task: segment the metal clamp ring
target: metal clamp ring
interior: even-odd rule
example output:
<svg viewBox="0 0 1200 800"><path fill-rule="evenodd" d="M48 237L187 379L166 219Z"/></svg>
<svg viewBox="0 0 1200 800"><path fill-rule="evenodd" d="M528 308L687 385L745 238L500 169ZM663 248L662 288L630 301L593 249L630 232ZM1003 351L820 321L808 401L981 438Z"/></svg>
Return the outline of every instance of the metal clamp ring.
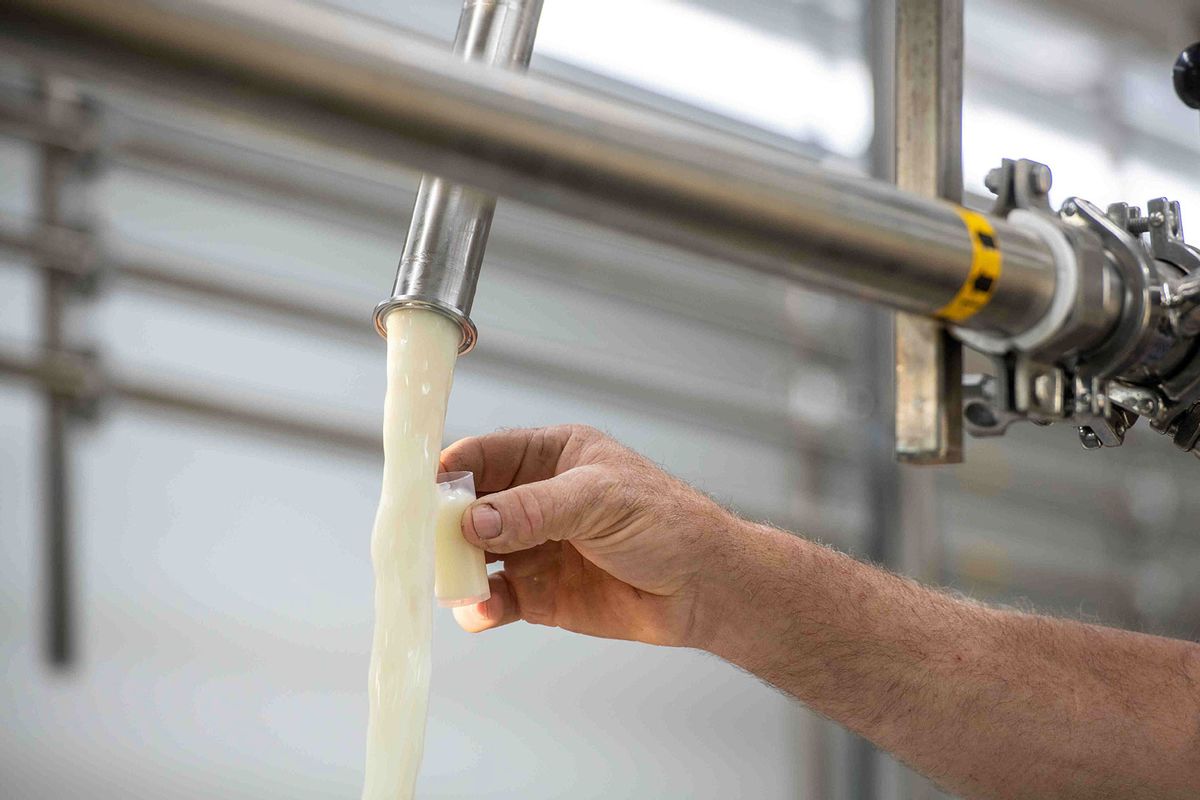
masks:
<svg viewBox="0 0 1200 800"><path fill-rule="evenodd" d="M986 332L957 328L952 329L956 336L972 348L991 355L1001 355L1014 349L1023 353L1033 352L1058 335L1067 323L1074 310L1080 277L1078 262L1074 248L1063 231L1042 213L1016 208L1008 216L1008 222L1042 239L1050 249L1056 269L1056 286L1050 307L1045 315L1025 332L1009 337L1000 337Z"/></svg>
<svg viewBox="0 0 1200 800"><path fill-rule="evenodd" d="M478 330L471 320L456 309L437 301L423 298L401 296L388 298L377 305L374 310L373 319L375 327L380 336L387 338L385 319L390 312L399 308L414 308L430 310L451 319L460 329L460 342L457 354L464 355L473 350L478 340Z"/></svg>
<svg viewBox="0 0 1200 800"><path fill-rule="evenodd" d="M1158 283L1157 267L1133 236L1110 220L1104 212L1088 201L1071 197L1063 207L1067 215L1077 215L1096 233L1120 270L1126 288L1126 302L1117 329L1106 344L1098 350L1086 356L1087 374L1102 378L1114 376L1137 361L1142 352L1154 338L1153 318L1157 293L1152 290Z"/></svg>

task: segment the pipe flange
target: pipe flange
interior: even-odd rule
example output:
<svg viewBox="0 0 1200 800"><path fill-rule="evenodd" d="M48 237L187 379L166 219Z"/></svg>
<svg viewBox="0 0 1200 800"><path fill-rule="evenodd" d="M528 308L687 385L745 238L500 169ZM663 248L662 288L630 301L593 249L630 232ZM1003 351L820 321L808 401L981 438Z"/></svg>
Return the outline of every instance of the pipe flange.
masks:
<svg viewBox="0 0 1200 800"><path fill-rule="evenodd" d="M1080 278L1079 264L1075 249L1065 233L1055 222L1038 212L1022 209L1015 209L1009 213L1007 220L1011 224L1036 236L1046 243L1052 254L1056 269L1056 287L1050 308L1040 320L1023 333L1009 337L1002 337L984 332L955 327L952 332L962 341L973 348L990 355L1001 355L1013 350L1024 353L1035 352L1060 334L1069 321L1075 308Z"/></svg>
<svg viewBox="0 0 1200 800"><path fill-rule="evenodd" d="M1120 272L1125 285L1126 303L1116 330L1105 345L1085 357L1088 374L1102 378L1114 377L1141 360L1141 356L1156 344L1157 333L1153 319L1161 301L1157 266L1134 237L1115 223L1095 205L1080 198L1071 198L1063 205L1063 214L1097 233Z"/></svg>
<svg viewBox="0 0 1200 800"><path fill-rule="evenodd" d="M387 335L385 317L394 310L402 308L423 309L433 311L449 318L459 327L461 335L458 354L462 356L472 351L478 342L478 332L474 323L458 310L437 301L419 297L407 296L393 296L379 303L374 309L373 318L375 328L380 335L386 339Z"/></svg>

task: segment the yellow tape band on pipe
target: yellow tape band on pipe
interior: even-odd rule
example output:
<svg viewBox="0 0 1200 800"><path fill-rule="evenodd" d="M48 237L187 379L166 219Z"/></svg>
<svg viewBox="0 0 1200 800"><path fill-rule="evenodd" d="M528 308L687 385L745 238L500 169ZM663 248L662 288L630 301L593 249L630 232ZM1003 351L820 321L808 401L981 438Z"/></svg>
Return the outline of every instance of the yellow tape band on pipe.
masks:
<svg viewBox="0 0 1200 800"><path fill-rule="evenodd" d="M985 216L959 207L958 212L965 224L972 242L973 256L972 266L965 282L953 300L937 312L936 316L949 322L960 323L972 317L990 302L1002 272L1003 257L996 238L994 229Z"/></svg>

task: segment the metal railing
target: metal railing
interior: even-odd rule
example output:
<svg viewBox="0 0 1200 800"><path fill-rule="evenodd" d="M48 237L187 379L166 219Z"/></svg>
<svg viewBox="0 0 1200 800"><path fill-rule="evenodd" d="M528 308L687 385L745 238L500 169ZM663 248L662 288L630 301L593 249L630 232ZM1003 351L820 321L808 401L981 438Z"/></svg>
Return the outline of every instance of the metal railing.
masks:
<svg viewBox="0 0 1200 800"><path fill-rule="evenodd" d="M971 270L972 242L953 204L907 195L891 185L820 169L762 145L536 77L501 74L459 61L425 43L365 22L341 20L335 12L284 0L266 0L252 4L205 0L181 5L144 0L115 3L84 0L22 0L0 14L6 50L60 69L130 82L146 67L171 73L174 90L214 99L230 110L265 104L289 131L348 144L493 192L835 292L914 313L933 315L956 295ZM1054 267L1046 244L1001 220L993 220L997 236L1005 242L1005 279L988 305L963 324L1006 334L1019 332L1042 316L1054 288Z"/></svg>

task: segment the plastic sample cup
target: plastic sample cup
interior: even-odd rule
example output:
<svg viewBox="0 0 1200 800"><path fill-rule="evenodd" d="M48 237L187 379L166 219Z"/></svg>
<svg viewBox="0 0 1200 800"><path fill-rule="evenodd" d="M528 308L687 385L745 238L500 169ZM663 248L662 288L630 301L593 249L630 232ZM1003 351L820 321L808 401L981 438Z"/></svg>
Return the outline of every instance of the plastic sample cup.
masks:
<svg viewBox="0 0 1200 800"><path fill-rule="evenodd" d="M464 513L476 497L472 473L468 472L441 473L437 478L438 500L435 539L435 596L442 607L454 607L474 604L491 598L484 552L468 543L461 532L461 521Z"/></svg>

